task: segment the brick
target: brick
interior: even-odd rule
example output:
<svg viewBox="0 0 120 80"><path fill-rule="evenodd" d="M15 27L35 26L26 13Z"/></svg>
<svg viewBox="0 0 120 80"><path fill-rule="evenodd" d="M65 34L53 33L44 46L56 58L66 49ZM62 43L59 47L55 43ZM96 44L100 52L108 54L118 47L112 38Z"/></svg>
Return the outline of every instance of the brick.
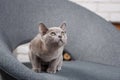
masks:
<svg viewBox="0 0 120 80"><path fill-rule="evenodd" d="M120 0L111 0L111 2L117 2L118 4L118 1L120 5Z"/></svg>
<svg viewBox="0 0 120 80"><path fill-rule="evenodd" d="M116 12L120 11L120 4L116 3L101 3L103 4L99 4L98 7L98 11L103 12Z"/></svg>
<svg viewBox="0 0 120 80"><path fill-rule="evenodd" d="M116 22L120 22L120 13L111 13L110 18L111 21Z"/></svg>
<svg viewBox="0 0 120 80"><path fill-rule="evenodd" d="M87 2L91 3L96 2L110 2L112 0L71 0L69 1L76 2Z"/></svg>
<svg viewBox="0 0 120 80"><path fill-rule="evenodd" d="M119 16L120 12L120 0L69 0L80 5L94 12L105 19L109 21L118 22L120 22L120 14Z"/></svg>
<svg viewBox="0 0 120 80"><path fill-rule="evenodd" d="M82 6L94 12L95 11L97 10L97 6L96 8L97 4L95 3L79 3L81 2L77 3L77 4Z"/></svg>
<svg viewBox="0 0 120 80"><path fill-rule="evenodd" d="M87 1L98 2L110 2L110 0L89 0Z"/></svg>

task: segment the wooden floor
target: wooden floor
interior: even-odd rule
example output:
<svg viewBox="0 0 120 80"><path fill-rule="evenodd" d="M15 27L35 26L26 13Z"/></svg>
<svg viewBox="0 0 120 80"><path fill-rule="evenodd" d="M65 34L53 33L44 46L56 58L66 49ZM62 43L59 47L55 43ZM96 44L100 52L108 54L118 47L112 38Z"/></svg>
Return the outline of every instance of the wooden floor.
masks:
<svg viewBox="0 0 120 80"><path fill-rule="evenodd" d="M120 30L120 23L111 23L119 30Z"/></svg>

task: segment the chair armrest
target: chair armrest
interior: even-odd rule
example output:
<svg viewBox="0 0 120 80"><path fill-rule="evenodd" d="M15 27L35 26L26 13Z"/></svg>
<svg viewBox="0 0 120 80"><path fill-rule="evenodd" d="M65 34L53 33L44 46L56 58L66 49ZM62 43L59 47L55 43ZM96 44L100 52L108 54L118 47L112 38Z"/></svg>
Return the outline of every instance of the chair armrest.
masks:
<svg viewBox="0 0 120 80"><path fill-rule="evenodd" d="M22 64L10 54L12 54L10 51L7 47L6 43L0 38L0 69L1 69L13 77L20 80L40 80L45 79L46 80L44 76L41 76L41 74L38 74L29 69Z"/></svg>

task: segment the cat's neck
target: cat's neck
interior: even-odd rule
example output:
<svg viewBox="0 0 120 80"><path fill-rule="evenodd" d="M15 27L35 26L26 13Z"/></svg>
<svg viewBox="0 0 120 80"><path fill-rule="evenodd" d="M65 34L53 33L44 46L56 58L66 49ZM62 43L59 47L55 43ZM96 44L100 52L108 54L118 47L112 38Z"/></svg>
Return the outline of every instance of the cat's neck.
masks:
<svg viewBox="0 0 120 80"><path fill-rule="evenodd" d="M57 50L57 49L61 47L57 45L59 44L55 43L46 42L45 45L48 50Z"/></svg>
<svg viewBox="0 0 120 80"><path fill-rule="evenodd" d="M42 39L42 36L40 40L42 43L41 48L42 46L44 50L45 49L48 51L55 51L59 49L61 47L56 43L54 43L48 42Z"/></svg>

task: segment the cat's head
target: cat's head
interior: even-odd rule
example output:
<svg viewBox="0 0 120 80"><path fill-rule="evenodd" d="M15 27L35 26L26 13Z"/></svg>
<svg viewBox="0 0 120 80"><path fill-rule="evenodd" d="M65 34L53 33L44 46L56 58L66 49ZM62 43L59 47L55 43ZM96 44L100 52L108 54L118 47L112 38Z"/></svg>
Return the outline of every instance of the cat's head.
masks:
<svg viewBox="0 0 120 80"><path fill-rule="evenodd" d="M63 24L58 27L54 27L48 28L42 23L40 23L39 26L39 30L41 37L45 42L47 44L61 46L65 45L67 42L66 28L66 23L61 23Z"/></svg>

